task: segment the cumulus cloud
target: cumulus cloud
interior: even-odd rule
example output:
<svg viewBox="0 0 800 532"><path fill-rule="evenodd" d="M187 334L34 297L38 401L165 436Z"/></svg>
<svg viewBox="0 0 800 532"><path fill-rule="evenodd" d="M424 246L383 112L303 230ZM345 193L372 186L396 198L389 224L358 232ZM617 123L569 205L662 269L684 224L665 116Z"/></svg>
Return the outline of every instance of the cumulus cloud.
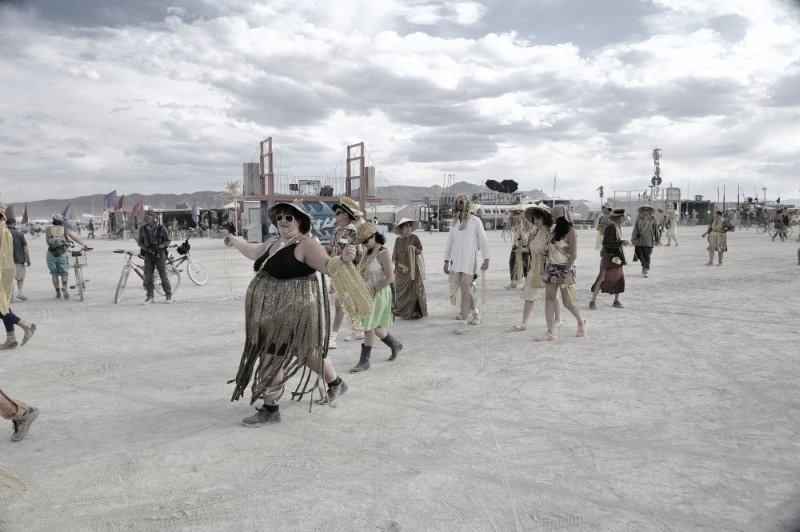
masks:
<svg viewBox="0 0 800 532"><path fill-rule="evenodd" d="M255 160L259 140L272 135L283 171L296 176L337 174L346 144L364 140L386 184L429 184L448 172L478 183L490 178L515 178L525 188L547 188L558 171L559 195L590 198L601 183L608 190L639 190L649 182L652 148L664 148L663 175L677 186L708 187L751 180L785 197L793 191L797 168L785 143L797 122L800 38L797 8L787 1L708 0L654 0L623 8L614 2L544 1L377 0L373 2L290 0L255 3L246 0L149 2L32 0L0 3L0 60L6 97L0 104L0 175L11 177L18 189L4 192L11 200L35 199L45 185L51 194L93 193L113 188L135 187L130 192L180 192L219 187L241 171L241 163ZM62 176L76 177L81 190L75 190Z"/></svg>

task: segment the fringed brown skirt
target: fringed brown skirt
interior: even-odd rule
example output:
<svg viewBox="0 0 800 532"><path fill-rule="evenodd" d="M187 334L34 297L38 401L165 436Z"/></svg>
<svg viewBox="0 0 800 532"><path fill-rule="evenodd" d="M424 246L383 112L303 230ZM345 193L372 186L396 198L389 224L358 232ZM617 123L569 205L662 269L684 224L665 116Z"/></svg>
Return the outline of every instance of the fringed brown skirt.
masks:
<svg viewBox="0 0 800 532"><path fill-rule="evenodd" d="M592 286L593 291L598 282L600 282L600 289L601 293L614 294L624 293L625 289L624 267L621 266L609 267L611 264L609 256L604 255L601 259L600 272L595 282ZM606 274L603 279L603 272Z"/></svg>
<svg viewBox="0 0 800 532"><path fill-rule="evenodd" d="M319 376L322 372L322 362L327 353L329 330L329 312L324 277L315 273L304 277L279 279L262 270L255 275L248 288L245 303L246 341L235 383L232 400L240 400L252 378L251 404L264 395L282 392L286 382L302 368L301 380L292 395L292 399L301 397L315 388L317 381L311 382L312 373L305 365L308 357L317 353L320 367L311 369Z"/></svg>

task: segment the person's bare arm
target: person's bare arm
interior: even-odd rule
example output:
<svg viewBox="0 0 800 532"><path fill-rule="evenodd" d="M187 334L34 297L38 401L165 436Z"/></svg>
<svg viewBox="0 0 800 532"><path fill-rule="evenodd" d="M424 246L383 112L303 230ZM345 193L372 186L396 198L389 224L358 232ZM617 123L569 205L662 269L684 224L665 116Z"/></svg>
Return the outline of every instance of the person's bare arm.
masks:
<svg viewBox="0 0 800 532"><path fill-rule="evenodd" d="M277 238L278 237L273 237L262 243L249 243L238 237L231 235L226 235L223 241L226 246L235 248L244 256L254 261L260 257Z"/></svg>
<svg viewBox="0 0 800 532"><path fill-rule="evenodd" d="M295 257L300 261L314 269L324 274L329 274L328 269L328 264L331 259L326 252L323 246L318 242L312 239L304 239L298 246L295 252ZM345 262L352 262L356 254L356 247L351 244L345 247L341 255L341 260Z"/></svg>

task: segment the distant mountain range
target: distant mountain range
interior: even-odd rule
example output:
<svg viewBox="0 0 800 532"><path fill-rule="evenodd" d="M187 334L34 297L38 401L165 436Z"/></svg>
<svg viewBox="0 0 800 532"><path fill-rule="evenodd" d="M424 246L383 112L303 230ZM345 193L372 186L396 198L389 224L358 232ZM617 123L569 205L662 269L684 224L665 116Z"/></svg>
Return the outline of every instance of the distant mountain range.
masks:
<svg viewBox="0 0 800 532"><path fill-rule="evenodd" d="M224 191L201 191L187 194L156 194L144 195L135 193L124 196L124 209L129 210L141 199L146 206L158 209L169 209L192 205L196 198L200 209L220 208L231 201L231 195ZM87 214L99 215L102 211L104 194L62 199L49 199L24 203L13 204L15 216L20 219L27 204L29 220L50 219L55 213L61 213L70 203L76 216ZM441 187L399 186L387 186L378 188L377 193L385 204L406 205L414 201L423 201L427 198L434 199L441 192ZM485 186L462 181L454 184L449 191L455 194L466 193L471 194L491 191ZM533 200L549 197L540 190L532 190L527 192L519 191Z"/></svg>

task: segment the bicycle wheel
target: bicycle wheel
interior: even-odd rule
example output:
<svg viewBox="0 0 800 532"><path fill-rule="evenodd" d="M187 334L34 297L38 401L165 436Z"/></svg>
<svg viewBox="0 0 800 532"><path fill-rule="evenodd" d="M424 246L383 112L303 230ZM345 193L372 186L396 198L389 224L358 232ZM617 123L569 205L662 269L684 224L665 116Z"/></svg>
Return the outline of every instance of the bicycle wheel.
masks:
<svg viewBox="0 0 800 532"><path fill-rule="evenodd" d="M768 232L768 236L769 236L774 239L777 235L778 234L778 230L774 227L770 227L767 232Z"/></svg>
<svg viewBox="0 0 800 532"><path fill-rule="evenodd" d="M122 298L122 294L127 282L130 271L130 267L124 267L119 280L117 286L114 299L114 302L118 304Z"/></svg>
<svg viewBox="0 0 800 532"><path fill-rule="evenodd" d="M790 224L789 226L787 226L785 230L785 234L787 238L792 236L793 232L793 228Z"/></svg>
<svg viewBox="0 0 800 532"><path fill-rule="evenodd" d="M172 295L176 292L180 284L180 274L177 268L170 264L167 264L167 273ZM165 295L162 285L159 273L155 269L153 279L155 291L160 295Z"/></svg>
<svg viewBox="0 0 800 532"><path fill-rule="evenodd" d="M765 232L766 230L766 226L762 224L758 224L756 227L756 230L757 234L761 234Z"/></svg>
<svg viewBox="0 0 800 532"><path fill-rule="evenodd" d="M202 262L192 259L188 259L186 271L191 281L198 286L204 285L208 281L208 276L206 268Z"/></svg>
<svg viewBox="0 0 800 532"><path fill-rule="evenodd" d="M75 277L76 288L77 288L80 301L84 301L84 291L85 291L83 275L81 267L75 269L74 273Z"/></svg>

